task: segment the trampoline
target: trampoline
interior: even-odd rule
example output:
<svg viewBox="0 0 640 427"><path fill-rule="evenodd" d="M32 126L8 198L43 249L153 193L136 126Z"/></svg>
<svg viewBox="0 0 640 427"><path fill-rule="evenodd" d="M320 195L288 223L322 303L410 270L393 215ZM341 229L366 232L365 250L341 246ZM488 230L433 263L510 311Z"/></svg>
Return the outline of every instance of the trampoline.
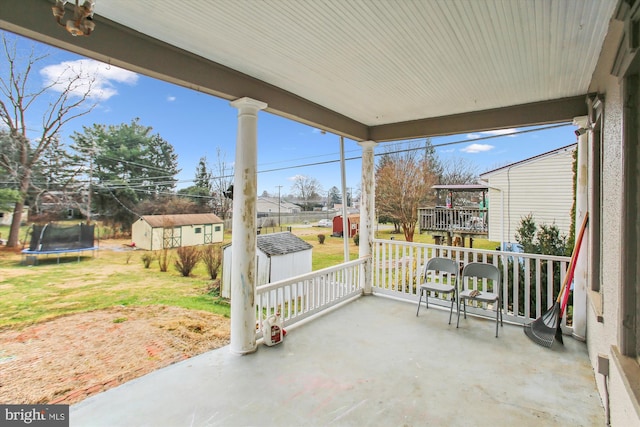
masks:
<svg viewBox="0 0 640 427"><path fill-rule="evenodd" d="M21 250L25 263L37 265L39 255L40 256L56 255L58 264L60 261L60 257L66 254L77 253L78 263L82 253L88 251L94 251L98 249L94 242L94 225L79 224L70 226L67 226L49 223L45 225L34 225L32 228L29 248Z"/></svg>

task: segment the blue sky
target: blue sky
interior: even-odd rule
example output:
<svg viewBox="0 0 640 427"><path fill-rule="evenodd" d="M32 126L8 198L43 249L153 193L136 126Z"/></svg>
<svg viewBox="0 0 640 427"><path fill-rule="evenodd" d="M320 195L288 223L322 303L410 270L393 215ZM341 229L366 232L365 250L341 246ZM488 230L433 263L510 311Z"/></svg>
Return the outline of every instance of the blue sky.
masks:
<svg viewBox="0 0 640 427"><path fill-rule="evenodd" d="M38 49L51 53L35 77L45 84L49 76L56 76L66 68L80 66L96 78L94 96L97 106L91 113L71 122L64 128L62 138L70 143L69 135L95 123L109 125L128 123L137 117L142 125L149 126L158 134L173 145L178 157L180 171L178 189L191 185L199 159L204 155L212 165L216 163L218 147L225 153L225 162L232 167L235 158L236 122L237 110L224 100L107 65L19 37L19 48L27 48L35 43ZM306 175L317 179L325 191L334 186L340 188L340 162L304 167L294 166L339 160L339 137L265 112L260 112L258 122L258 188L260 194L264 191L277 195L279 185L283 195L291 191L292 178L297 175ZM438 157L445 163L459 162L462 158L479 173L549 151L575 142L574 126L570 125L518 135L507 134L524 129L515 129L431 138L434 146L455 142L460 143L437 148ZM360 186L360 159L346 162L347 186L355 193ZM345 154L347 158L360 156L361 149L354 141L345 139ZM35 130L41 118L36 111L28 117ZM383 143L376 149L376 153L383 152L388 144Z"/></svg>

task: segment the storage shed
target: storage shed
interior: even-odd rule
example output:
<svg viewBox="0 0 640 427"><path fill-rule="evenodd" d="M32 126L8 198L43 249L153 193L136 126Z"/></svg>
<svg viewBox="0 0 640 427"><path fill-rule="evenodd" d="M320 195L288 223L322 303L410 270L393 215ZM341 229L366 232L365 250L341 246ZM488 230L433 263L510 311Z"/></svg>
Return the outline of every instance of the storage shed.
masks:
<svg viewBox="0 0 640 427"><path fill-rule="evenodd" d="M508 242L516 242L515 233L522 219L531 213L536 224L556 225L563 235L568 235L570 230L574 180L572 166L576 143L483 173L479 177L489 184L489 204L491 211L489 218L489 240Z"/></svg>
<svg viewBox="0 0 640 427"><path fill-rule="evenodd" d="M257 235L257 286L312 272L312 250L313 246L289 232ZM231 267L231 243L223 248L223 267L221 295L226 298L230 298Z"/></svg>
<svg viewBox="0 0 640 427"><path fill-rule="evenodd" d="M349 237L354 237L359 231L360 217L358 213L353 215L347 215L347 223L349 230ZM343 237L343 215L338 215L333 218L333 226L332 235L336 237Z"/></svg>
<svg viewBox="0 0 640 427"><path fill-rule="evenodd" d="M206 214L147 215L143 216L132 224L132 241L139 249L152 250L218 243L223 241L224 225L222 220L214 214Z"/></svg>

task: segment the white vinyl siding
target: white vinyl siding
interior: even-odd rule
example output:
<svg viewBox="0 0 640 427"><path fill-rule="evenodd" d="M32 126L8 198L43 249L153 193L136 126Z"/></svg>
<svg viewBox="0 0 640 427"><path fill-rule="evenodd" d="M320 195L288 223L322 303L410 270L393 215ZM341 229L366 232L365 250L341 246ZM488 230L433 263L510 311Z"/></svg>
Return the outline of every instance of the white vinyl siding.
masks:
<svg viewBox="0 0 640 427"><path fill-rule="evenodd" d="M531 213L536 224L556 225L559 229L561 234L568 236L570 228L571 212L573 201L573 187L572 154L576 147L572 147L559 151L553 152L548 155L519 163L486 174L482 177L488 181L491 187L496 187L504 191L504 196L496 189L489 189L489 240L500 241L502 237L501 232L502 216L504 213L504 235L505 241L515 242L516 229L520 226L521 219ZM502 204L504 198L504 211Z"/></svg>

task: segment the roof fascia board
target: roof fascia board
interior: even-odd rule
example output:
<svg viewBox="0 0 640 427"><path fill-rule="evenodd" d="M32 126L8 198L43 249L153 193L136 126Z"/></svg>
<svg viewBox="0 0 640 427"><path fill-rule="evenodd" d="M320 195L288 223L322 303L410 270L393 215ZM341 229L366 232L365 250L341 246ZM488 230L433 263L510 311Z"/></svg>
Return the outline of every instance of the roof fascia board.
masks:
<svg viewBox="0 0 640 427"><path fill-rule="evenodd" d="M587 115L588 111L585 95L493 109L439 117L375 126L369 129L371 139L378 142L426 137L460 134L472 132L567 122L571 122L575 117Z"/></svg>
<svg viewBox="0 0 640 427"><path fill-rule="evenodd" d="M484 179L496 173L509 169L536 162L563 152L570 151L577 149L577 143L573 143L535 156L505 165L495 169L489 170L480 174L479 177Z"/></svg>
<svg viewBox="0 0 640 427"><path fill-rule="evenodd" d="M248 97L268 103L266 111L333 133L358 141L368 140L368 126L291 93L219 64L205 59L125 27L95 14L96 30L88 37L73 37L56 23L51 12L52 1L44 0L2 0L2 13L0 17L0 28L81 55L152 77L229 100Z"/></svg>

